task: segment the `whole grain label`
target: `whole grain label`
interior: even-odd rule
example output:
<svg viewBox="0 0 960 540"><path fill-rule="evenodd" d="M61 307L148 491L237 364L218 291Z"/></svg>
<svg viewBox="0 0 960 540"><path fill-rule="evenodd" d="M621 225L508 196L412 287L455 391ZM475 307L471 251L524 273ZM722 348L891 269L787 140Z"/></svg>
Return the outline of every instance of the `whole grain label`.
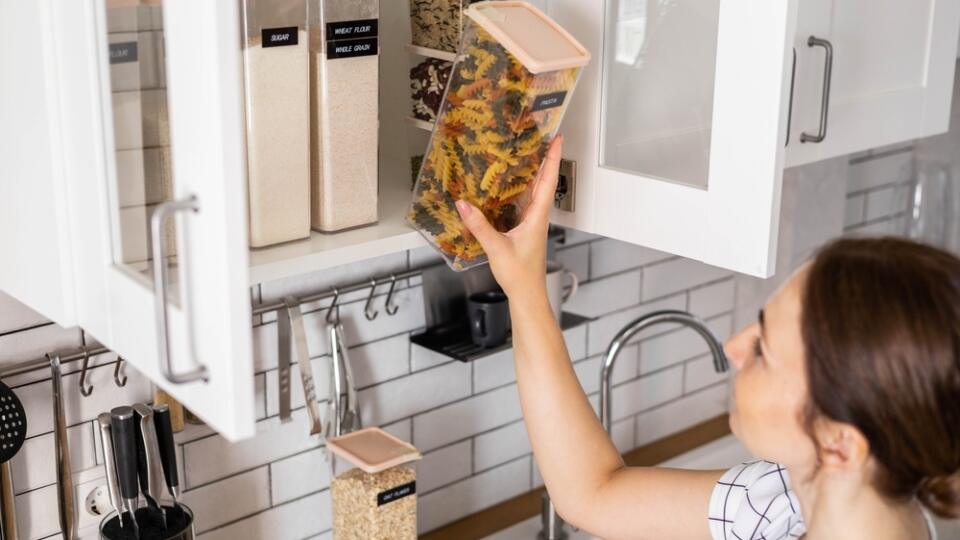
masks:
<svg viewBox="0 0 960 540"><path fill-rule="evenodd" d="M263 48L297 45L299 33L298 29L295 25L294 27L270 28L265 28L261 30L261 42Z"/></svg>
<svg viewBox="0 0 960 540"><path fill-rule="evenodd" d="M113 43L109 45L109 64L117 64L135 62L138 60L138 43L134 41L132 42Z"/></svg>
<svg viewBox="0 0 960 540"><path fill-rule="evenodd" d="M378 37L378 19L366 19L362 20L335 22L328 22L326 25L326 39L328 43L332 41L347 39L353 39L374 37Z"/></svg>
<svg viewBox="0 0 960 540"><path fill-rule="evenodd" d="M412 495L416 493L416 482L414 481L381 492L377 494L377 501L379 507L399 499Z"/></svg>
<svg viewBox="0 0 960 540"><path fill-rule="evenodd" d="M541 95L536 98L533 105L532 110L534 112L540 111L561 106L564 103L567 93L566 91L552 93Z"/></svg>
<svg viewBox="0 0 960 540"><path fill-rule="evenodd" d="M378 40L375 36L374 38L367 38L327 42L327 59L337 59L367 56L374 56L378 54Z"/></svg>

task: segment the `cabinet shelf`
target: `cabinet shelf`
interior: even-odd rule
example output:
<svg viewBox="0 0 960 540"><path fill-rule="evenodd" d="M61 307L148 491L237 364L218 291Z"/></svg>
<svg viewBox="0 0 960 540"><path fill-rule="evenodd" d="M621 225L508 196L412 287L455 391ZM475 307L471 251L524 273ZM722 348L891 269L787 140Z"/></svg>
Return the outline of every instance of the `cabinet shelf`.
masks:
<svg viewBox="0 0 960 540"><path fill-rule="evenodd" d="M385 171L380 184L378 223L337 233L321 233L313 231L309 238L264 248L249 250L250 285L304 274L371 258L427 245L426 240L406 223L405 218L411 199L408 178L389 178L390 174Z"/></svg>

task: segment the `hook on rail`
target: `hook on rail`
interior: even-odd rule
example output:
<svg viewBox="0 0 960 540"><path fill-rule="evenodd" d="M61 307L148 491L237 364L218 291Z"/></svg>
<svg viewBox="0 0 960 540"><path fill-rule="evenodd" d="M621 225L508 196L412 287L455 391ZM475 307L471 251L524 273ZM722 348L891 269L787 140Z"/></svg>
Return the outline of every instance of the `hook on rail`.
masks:
<svg viewBox="0 0 960 540"><path fill-rule="evenodd" d="M123 387L127 384L128 378L124 371L121 378L122 371L125 364L125 360L120 356L118 356L115 366L114 373L113 375L115 384L119 387Z"/></svg>
<svg viewBox="0 0 960 540"><path fill-rule="evenodd" d="M336 310L339 297L339 291L336 287L332 287L333 297L330 305L328 308L326 315L326 319L327 323L332 323L339 322L339 311L336 312L336 316L334 319L334 311Z"/></svg>
<svg viewBox="0 0 960 540"><path fill-rule="evenodd" d="M88 373L90 356L87 347L83 346L81 349L83 355L83 359L81 369L81 374L79 382L79 386L80 392L83 397L89 397L92 393L94 388L92 384L88 385L87 386L86 379Z"/></svg>
<svg viewBox="0 0 960 540"><path fill-rule="evenodd" d="M379 311L372 308L375 292L377 285L377 281L375 277L370 280L371 287L370 292L367 298L364 308L364 315L368 321L372 321L377 318Z"/></svg>
<svg viewBox="0 0 960 540"><path fill-rule="evenodd" d="M385 310L388 315L393 316L398 312L399 308L394 302L394 295L397 279L396 274L390 274L390 285L385 303Z"/></svg>

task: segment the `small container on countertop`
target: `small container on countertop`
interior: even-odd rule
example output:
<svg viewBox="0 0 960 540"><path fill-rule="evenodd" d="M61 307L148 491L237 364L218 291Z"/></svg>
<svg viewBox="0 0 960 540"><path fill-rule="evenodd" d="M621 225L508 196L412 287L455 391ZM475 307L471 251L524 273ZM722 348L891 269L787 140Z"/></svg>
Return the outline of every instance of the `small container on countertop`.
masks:
<svg viewBox="0 0 960 540"><path fill-rule="evenodd" d="M412 463L422 457L415 447L375 427L371 427L327 440L333 472L331 486L333 509L333 540L367 540L372 539L417 540L417 519L416 476Z"/></svg>

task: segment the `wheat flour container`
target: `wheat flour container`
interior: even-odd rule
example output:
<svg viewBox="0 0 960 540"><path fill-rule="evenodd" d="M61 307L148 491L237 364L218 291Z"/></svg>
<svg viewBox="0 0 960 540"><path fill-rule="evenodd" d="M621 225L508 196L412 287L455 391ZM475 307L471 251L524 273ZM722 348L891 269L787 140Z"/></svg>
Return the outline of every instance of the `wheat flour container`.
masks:
<svg viewBox="0 0 960 540"><path fill-rule="evenodd" d="M310 16L311 144L312 228L322 232L333 232L374 223L378 220L379 65L379 0L312 0Z"/></svg>
<svg viewBox="0 0 960 540"><path fill-rule="evenodd" d="M413 446L376 427L371 427L327 440L327 447L331 455L332 474L331 491L333 506L333 540L417 540L417 521L416 474L412 464L422 456Z"/></svg>
<svg viewBox="0 0 960 540"><path fill-rule="evenodd" d="M498 230L507 231L517 223L519 214L518 201L538 172L550 142L555 136L582 69L590 60L589 52L567 32L538 9L524 1L502 1L473 3L468 10L463 39L418 177L408 218L409 223L440 251L451 268L462 270L487 262L482 248L463 225L455 206L457 200L464 199L480 209Z"/></svg>
<svg viewBox="0 0 960 540"><path fill-rule="evenodd" d="M250 247L260 247L308 237L310 233L309 132L309 78L306 0L242 0L244 29L244 67Z"/></svg>

